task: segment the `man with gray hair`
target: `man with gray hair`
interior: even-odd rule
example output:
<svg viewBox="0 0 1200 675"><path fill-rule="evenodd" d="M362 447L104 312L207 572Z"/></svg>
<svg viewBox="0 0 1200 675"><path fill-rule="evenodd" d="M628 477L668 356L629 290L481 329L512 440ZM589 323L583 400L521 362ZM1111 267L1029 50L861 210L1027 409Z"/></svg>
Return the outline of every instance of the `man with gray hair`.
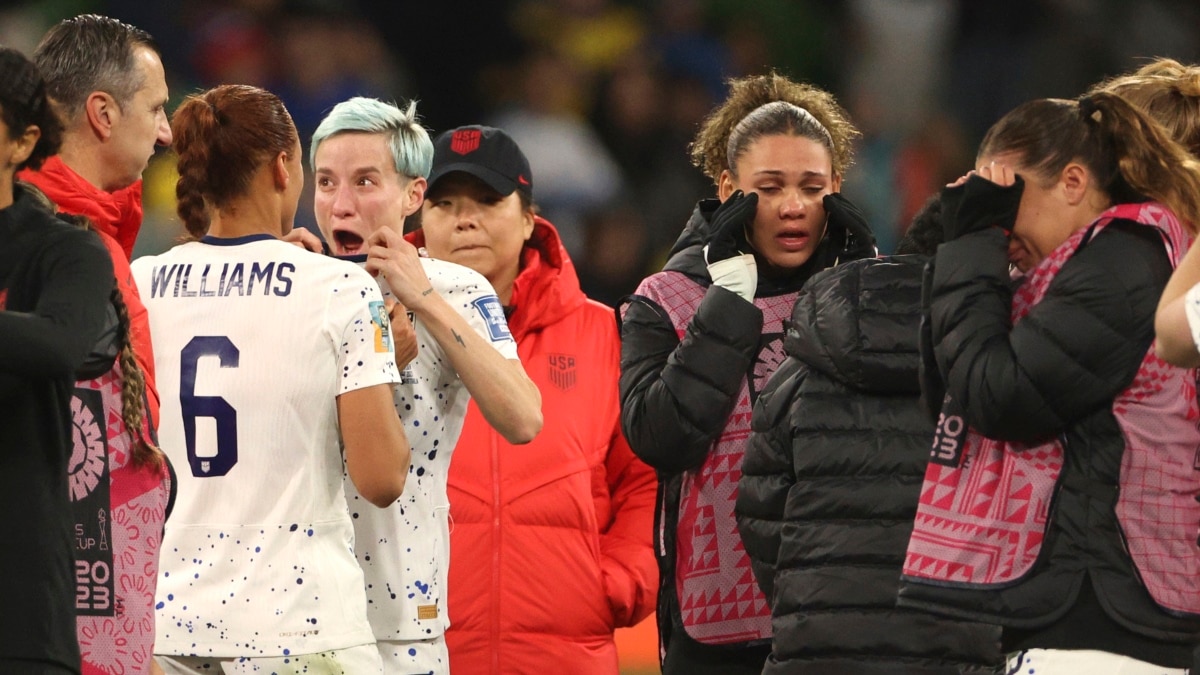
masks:
<svg viewBox="0 0 1200 675"><path fill-rule="evenodd" d="M137 366L123 361L77 382L71 404L77 428L87 429L87 419L104 420L123 413L126 406L144 408L142 438L152 438L159 417L148 319L130 270L130 256L142 221L141 176L157 145L169 145L173 139L165 110L169 94L158 46L147 32L109 17L87 14L63 20L51 28L36 47L33 59L45 80L47 95L64 128L60 154L48 159L38 171L21 171L19 178L40 188L64 213L86 216L110 255L116 284L128 317L128 333ZM99 444L76 432L74 450L76 460L100 449L101 462L74 461L67 467L74 485L85 486L72 492L75 551L76 630L82 654L82 675L121 671L129 674L160 673L151 658L154 642L154 598L157 576L146 571L156 569L161 527L173 482L163 466L138 466L110 426ZM135 382L140 369L146 396L124 401L125 382ZM114 359L120 349L102 341L95 352ZM110 315L111 325L120 326L116 303ZM137 584L121 583L121 579L141 579Z"/></svg>
<svg viewBox="0 0 1200 675"><path fill-rule="evenodd" d="M117 283L130 316L130 335L139 365L146 376L148 406L153 425L158 419L158 397L154 382L153 356L146 313L128 267L142 220L142 174L157 145L169 146L172 136L165 109L169 94L158 46L147 32L109 17L90 14L63 20L48 31L35 50L34 60L45 80L49 97L65 127L60 155L49 158L38 171L24 170L17 177L40 188L62 212L87 216L112 255Z"/></svg>
<svg viewBox="0 0 1200 675"><path fill-rule="evenodd" d="M159 49L151 36L143 30L108 17L90 14L66 19L50 29L35 50L34 59L47 84L48 93L66 128L60 156L46 163L40 172L20 176L38 184L65 211L89 216L101 230L116 238L128 259L141 224L141 177L157 145L169 146L172 136L165 109L169 96Z"/></svg>
<svg viewBox="0 0 1200 675"><path fill-rule="evenodd" d="M362 501L348 480L346 490L355 528L355 549L365 574L369 616L387 673L448 673L449 661L444 640L449 539L447 477L450 458L461 431L469 399L473 398L487 420L511 443L527 443L542 427L541 395L523 369L500 302L488 281L479 273L457 264L425 257L403 237L405 219L421 209L432 163L433 145L426 130L417 122L415 102L403 109L374 99L356 97L336 105L313 134L310 158L316 181L314 204L317 223L332 253L363 264L379 281L385 298L396 301L391 314L412 321L418 350L394 391L394 401L412 447L412 467L401 498L388 509L359 508ZM397 353L397 365L410 360Z"/></svg>

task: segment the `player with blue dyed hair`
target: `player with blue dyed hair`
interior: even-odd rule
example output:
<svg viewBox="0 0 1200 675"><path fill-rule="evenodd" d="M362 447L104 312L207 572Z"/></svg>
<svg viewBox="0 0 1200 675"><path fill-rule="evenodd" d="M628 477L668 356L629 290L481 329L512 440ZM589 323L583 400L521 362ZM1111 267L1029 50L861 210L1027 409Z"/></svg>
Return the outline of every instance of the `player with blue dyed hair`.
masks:
<svg viewBox="0 0 1200 675"><path fill-rule="evenodd" d="M450 459L472 397L493 426L511 443L527 443L542 429L541 395L522 367L498 297L486 277L464 266L425 257L403 237L406 219L422 207L432 162L433 144L416 117L416 103L401 107L359 96L336 105L318 127L312 141L310 158L316 178L315 207L317 223L333 254L363 264L379 282L394 320L398 366L411 360L394 392L394 402L412 447L412 468L402 496L392 507L381 510L365 508L349 481L346 486L356 534L355 548L366 579L369 615L386 673L448 672L446 593L449 547L447 480ZM410 325L414 344L405 343Z"/></svg>

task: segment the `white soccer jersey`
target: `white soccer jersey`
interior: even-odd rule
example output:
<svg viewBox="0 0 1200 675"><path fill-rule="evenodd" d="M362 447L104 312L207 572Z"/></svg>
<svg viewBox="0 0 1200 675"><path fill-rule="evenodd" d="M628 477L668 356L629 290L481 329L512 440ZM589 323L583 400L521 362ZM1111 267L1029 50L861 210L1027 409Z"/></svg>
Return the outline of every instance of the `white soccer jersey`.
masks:
<svg viewBox="0 0 1200 675"><path fill-rule="evenodd" d="M1199 351L1200 349L1200 283L1188 290L1185 296L1185 316L1194 343Z"/></svg>
<svg viewBox="0 0 1200 675"><path fill-rule="evenodd" d="M178 499L163 538L156 604L156 653L195 656L281 656L332 650L374 642L367 619L362 573L352 553L353 531L344 496L335 397L351 390L399 381L386 311L374 280L358 267L261 235L232 239L208 239L179 246L160 256L139 258L131 265L150 319L161 405L159 440L179 474Z"/></svg>
<svg viewBox="0 0 1200 675"><path fill-rule="evenodd" d="M360 497L347 477L346 488L356 536L356 552L366 578L369 618L377 640L425 640L441 635L449 624L445 607L449 549L447 482L449 463L464 422L469 394L440 344L432 338L424 324L410 315L414 322L419 351L417 357L402 371L402 384L395 388L394 401L412 449L412 463L403 494L393 506L378 510ZM467 323L507 359L518 359L516 343L509 332L500 302L487 279L468 267L424 257L420 260L433 288L466 319ZM378 278L384 297L392 297L384 279ZM352 260L362 263L366 256L353 256Z"/></svg>

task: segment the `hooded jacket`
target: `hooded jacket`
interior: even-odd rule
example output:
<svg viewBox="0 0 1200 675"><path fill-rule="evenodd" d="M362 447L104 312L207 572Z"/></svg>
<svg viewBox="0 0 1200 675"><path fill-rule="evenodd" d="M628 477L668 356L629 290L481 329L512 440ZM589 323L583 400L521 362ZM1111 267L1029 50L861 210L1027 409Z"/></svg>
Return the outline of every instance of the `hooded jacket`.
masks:
<svg viewBox="0 0 1200 675"><path fill-rule="evenodd" d="M657 578L651 542L655 480L652 470L633 455L620 429L617 382L620 344L612 309L588 299L580 289L576 272L552 224L539 217L522 253L521 266L506 313L524 369L541 391L544 427L531 443L513 447L488 424L472 400L450 468L448 483L451 521L448 611L451 625L446 634L452 672L479 674L568 672L579 675L616 673L618 665L613 629L637 623L652 611ZM417 246L424 244L420 230L412 238Z"/></svg>
<svg viewBox="0 0 1200 675"><path fill-rule="evenodd" d="M918 336L924 255L858 261L818 273L804 287L792 312L784 344L788 356L757 400L736 506L739 529L756 576L772 607L773 649L763 673L816 674L850 672L895 672L954 675L961 672L989 672L1000 663L998 627L930 616L922 612L896 608L896 595L934 429L920 402Z"/></svg>
<svg viewBox="0 0 1200 675"><path fill-rule="evenodd" d="M665 650L676 631L684 630L694 641L737 647L763 643L770 638L770 611L752 573L734 526L732 494L741 473L741 461L749 431L751 406L783 358L783 324L802 285L813 272L832 265L839 254L823 241L806 264L781 281L764 275L761 264L754 304L711 282L702 252L709 235L709 219L719 204L718 200L701 200L673 249L663 271L647 278L623 307L621 375L622 424L635 453L658 471L660 484L654 533L661 578L658 608L660 640Z"/></svg>

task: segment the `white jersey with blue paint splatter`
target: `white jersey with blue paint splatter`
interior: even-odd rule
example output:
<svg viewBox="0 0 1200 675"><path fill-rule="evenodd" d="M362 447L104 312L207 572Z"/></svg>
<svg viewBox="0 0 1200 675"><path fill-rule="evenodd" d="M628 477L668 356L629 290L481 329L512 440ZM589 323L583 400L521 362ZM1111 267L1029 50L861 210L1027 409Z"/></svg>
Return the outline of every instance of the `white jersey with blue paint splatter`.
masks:
<svg viewBox="0 0 1200 675"><path fill-rule="evenodd" d="M402 372L402 383L395 388L395 404L412 449L412 463L402 496L388 509L376 509L360 497L347 478L346 487L356 535L356 552L367 582L368 615L377 640L425 640L441 635L449 625L446 608L446 587L449 551L447 476L452 452L462 430L469 394L440 344L434 340L420 320L413 319L419 348L417 357ZM507 359L518 359L516 344L508 329L502 307L488 280L470 268L440 260L422 258L423 267L434 289L477 331ZM392 297L384 281L379 279L384 298Z"/></svg>
<svg viewBox="0 0 1200 675"><path fill-rule="evenodd" d="M353 555L353 531L343 489L335 397L348 391L399 381L387 315L376 282L360 268L265 236L209 240L177 246L161 256L139 258L133 264L134 275L149 314L161 402L160 443L179 473L178 498L162 543L156 605L156 653L193 656L258 657L324 652L374 642L367 618L363 575Z"/></svg>

